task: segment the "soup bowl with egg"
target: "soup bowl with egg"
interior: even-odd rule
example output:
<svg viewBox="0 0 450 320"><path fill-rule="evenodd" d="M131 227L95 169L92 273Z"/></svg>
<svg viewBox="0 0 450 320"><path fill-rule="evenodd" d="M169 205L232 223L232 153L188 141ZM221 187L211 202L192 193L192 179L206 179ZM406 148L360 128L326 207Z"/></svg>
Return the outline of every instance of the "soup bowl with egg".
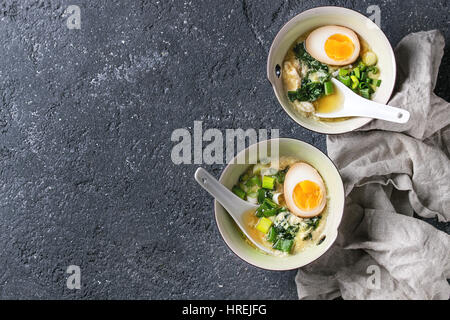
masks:
<svg viewBox="0 0 450 320"><path fill-rule="evenodd" d="M338 171L330 159L318 149L304 142L292 139L282 138L281 139L267 140L251 146L237 155L224 170L219 180L222 184L243 199L258 206L256 210L246 213L244 219L244 227L247 234L267 249L268 253L258 249L246 237L223 207L215 200L215 217L219 231L229 248L242 259L255 266L271 270L289 270L303 266L313 261L326 252L336 239L344 207L344 188ZM251 155L260 154L260 150L267 150L266 156L261 156L251 164L246 164Z"/></svg>
<svg viewBox="0 0 450 320"><path fill-rule="evenodd" d="M332 119L317 118L316 113L324 113L336 111L343 105L344 97L331 82L331 78L336 78L362 97L384 104L388 102L394 88L396 75L396 65L394 53L388 40L379 27L369 19L361 14L349 9L337 7L319 7L304 12L291 19L279 32L272 43L267 62L267 74L279 103L292 119L305 128L321 133L334 134L352 131L368 123L372 119L359 117Z"/></svg>

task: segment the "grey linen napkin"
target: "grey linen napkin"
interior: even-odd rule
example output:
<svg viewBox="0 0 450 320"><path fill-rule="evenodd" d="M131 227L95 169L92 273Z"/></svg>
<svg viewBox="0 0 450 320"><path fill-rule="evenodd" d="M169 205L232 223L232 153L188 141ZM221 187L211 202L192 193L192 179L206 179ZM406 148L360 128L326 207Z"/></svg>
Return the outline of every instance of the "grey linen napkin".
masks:
<svg viewBox="0 0 450 320"><path fill-rule="evenodd" d="M299 299L329 299L341 296L345 299L449 299L450 287L447 281L450 275L450 236L427 223L413 217L414 212L423 217L438 217L440 221L449 221L450 214L450 104L433 93L445 43L439 30L410 34L399 43L395 51L398 66L397 91L389 104L406 109L412 114L408 124L401 125L376 120L355 132L327 137L328 153L341 172L346 192L346 205L337 240L326 254L311 264L298 270L296 280Z"/></svg>

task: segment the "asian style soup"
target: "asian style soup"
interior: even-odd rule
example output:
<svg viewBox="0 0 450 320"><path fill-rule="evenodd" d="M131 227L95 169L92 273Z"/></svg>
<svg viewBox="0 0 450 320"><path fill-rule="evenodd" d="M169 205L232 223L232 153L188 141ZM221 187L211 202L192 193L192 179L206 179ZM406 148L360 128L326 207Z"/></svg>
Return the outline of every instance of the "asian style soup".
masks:
<svg viewBox="0 0 450 320"><path fill-rule="evenodd" d="M291 157L281 157L277 164L263 161L251 166L245 173L240 176L239 180L232 189L234 193L243 199L259 206L256 212L249 212L245 218L245 227L250 235L275 255L295 254L303 250L308 246L320 244L323 240L322 233L327 217L327 188L321 176L315 168L308 164ZM253 246L249 240L246 241Z"/></svg>
<svg viewBox="0 0 450 320"><path fill-rule="evenodd" d="M312 117L322 121L334 121L330 119L320 119L315 116L316 112L323 113L332 112L338 109L343 104L343 96L333 85L330 79L334 77L350 88L356 93L370 100L372 95L381 84L376 54L370 49L369 45L352 30L341 26L330 25L318 28L299 37L289 49L284 59L282 73L282 78L285 91L295 111L306 117Z"/></svg>

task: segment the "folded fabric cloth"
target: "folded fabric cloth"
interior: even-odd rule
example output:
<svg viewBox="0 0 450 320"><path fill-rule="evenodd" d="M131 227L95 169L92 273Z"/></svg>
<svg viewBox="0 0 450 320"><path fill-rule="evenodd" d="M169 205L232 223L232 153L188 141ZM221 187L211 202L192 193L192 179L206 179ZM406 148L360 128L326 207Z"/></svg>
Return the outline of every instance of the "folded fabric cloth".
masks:
<svg viewBox="0 0 450 320"><path fill-rule="evenodd" d="M450 287L447 281L450 275L450 236L419 219L413 217L414 212L423 217L438 217L440 221L449 221L450 214L450 104L433 93L445 45L443 36L438 30L409 34L398 44L395 53L398 65L397 88L390 105L406 109L411 113L410 121L403 125L376 120L355 132L327 137L328 153L341 172L346 192L346 206L336 242L325 255L311 264L299 270L295 280L300 299L328 299L341 296L345 299L450 299Z"/></svg>

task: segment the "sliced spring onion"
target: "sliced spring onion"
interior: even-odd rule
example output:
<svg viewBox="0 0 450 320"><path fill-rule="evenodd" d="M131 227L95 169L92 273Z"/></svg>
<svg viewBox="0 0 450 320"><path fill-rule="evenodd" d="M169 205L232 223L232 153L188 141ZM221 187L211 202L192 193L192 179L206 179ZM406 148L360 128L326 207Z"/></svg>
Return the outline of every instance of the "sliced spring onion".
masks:
<svg viewBox="0 0 450 320"><path fill-rule="evenodd" d="M369 88L369 84L367 82L363 82L361 81L358 86L360 90L361 89L364 89Z"/></svg>
<svg viewBox="0 0 450 320"><path fill-rule="evenodd" d="M378 74L379 70L378 67L374 66L372 66L368 68L368 72L371 72L373 74Z"/></svg>
<svg viewBox="0 0 450 320"><path fill-rule="evenodd" d="M269 176L265 176L263 177L262 186L263 188L272 190L274 187L276 178Z"/></svg>
<svg viewBox="0 0 450 320"><path fill-rule="evenodd" d="M360 80L364 82L367 80L367 72L361 72L361 75Z"/></svg>
<svg viewBox="0 0 450 320"><path fill-rule="evenodd" d="M260 173L262 169L266 168L267 166L261 163L258 163L254 165L253 170L253 174L258 174Z"/></svg>
<svg viewBox="0 0 450 320"><path fill-rule="evenodd" d="M272 243L276 240L278 232L277 234L277 232L275 228L273 227L271 227L266 237L266 239L267 241Z"/></svg>
<svg viewBox="0 0 450 320"><path fill-rule="evenodd" d="M253 204L257 204L258 202L258 193L256 192L252 192L247 194L247 201L248 201Z"/></svg>
<svg viewBox="0 0 450 320"><path fill-rule="evenodd" d="M242 199L244 199L246 195L245 191L244 191L240 188L236 186L235 185L232 189L232 192L236 194L236 195Z"/></svg>
<svg viewBox="0 0 450 320"><path fill-rule="evenodd" d="M359 67L358 67L354 69L353 72L354 76L358 79L360 79L361 75Z"/></svg>
<svg viewBox="0 0 450 320"><path fill-rule="evenodd" d="M349 70L347 69L339 69L339 76L347 76L349 72Z"/></svg>
<svg viewBox="0 0 450 320"><path fill-rule="evenodd" d="M268 208L264 206L260 206L257 210L256 215L258 217L268 217L277 215L279 212L279 208Z"/></svg>
<svg viewBox="0 0 450 320"><path fill-rule="evenodd" d="M328 81L324 83L324 87L325 95L329 95L333 94L334 90L333 85L331 81Z"/></svg>
<svg viewBox="0 0 450 320"><path fill-rule="evenodd" d="M377 62L377 57L375 53L371 51L368 51L364 53L362 57L362 61L368 66L372 66L376 64Z"/></svg>
<svg viewBox="0 0 450 320"><path fill-rule="evenodd" d="M359 82L358 78L355 76L353 75L350 77L352 81L352 89L354 89L358 88Z"/></svg>
<svg viewBox="0 0 450 320"><path fill-rule="evenodd" d="M270 219L263 217L261 218L260 218L256 226L256 229L260 231L265 234L267 234L272 225L272 221Z"/></svg>
<svg viewBox="0 0 450 320"><path fill-rule="evenodd" d="M338 80L340 81L347 86L350 86L351 85L351 81L350 76L343 76L339 75Z"/></svg>
<svg viewBox="0 0 450 320"><path fill-rule="evenodd" d="M258 201L259 205L260 203L261 205L266 197L266 190L265 190L261 188L262 189L259 189L257 193L258 193L257 197Z"/></svg>
<svg viewBox="0 0 450 320"><path fill-rule="evenodd" d="M378 87L380 87L382 80L378 79L370 79L370 83Z"/></svg>
<svg viewBox="0 0 450 320"><path fill-rule="evenodd" d="M361 71L365 71L367 67L362 61L360 63L359 61L358 67L360 70Z"/></svg>
<svg viewBox="0 0 450 320"><path fill-rule="evenodd" d="M279 213L280 211L280 207L272 200L268 198L265 198L263 202L258 208L256 212L256 216L259 217L266 217L273 216Z"/></svg>
<svg viewBox="0 0 450 320"><path fill-rule="evenodd" d="M361 96L367 99L370 99L370 89L368 88L363 88L365 89L360 89L360 92Z"/></svg>
<svg viewBox="0 0 450 320"><path fill-rule="evenodd" d="M251 177L245 184L247 185L245 186L251 187L257 185L257 186L261 186L261 181L260 177L255 175L256 176Z"/></svg>
<svg viewBox="0 0 450 320"><path fill-rule="evenodd" d="M279 205L280 205L280 196L284 195L281 193L274 193L272 196L272 200Z"/></svg>
<svg viewBox="0 0 450 320"><path fill-rule="evenodd" d="M263 202L264 205L265 203L268 207L273 208L277 208L278 206L272 199L266 198L265 198Z"/></svg>

